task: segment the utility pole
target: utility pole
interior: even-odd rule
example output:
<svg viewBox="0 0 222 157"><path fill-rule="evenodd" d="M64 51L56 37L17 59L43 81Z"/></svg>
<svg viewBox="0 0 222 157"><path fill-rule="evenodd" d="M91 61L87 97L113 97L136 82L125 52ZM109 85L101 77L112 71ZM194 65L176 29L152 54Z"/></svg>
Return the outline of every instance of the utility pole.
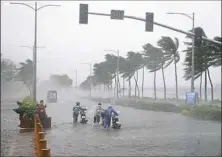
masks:
<svg viewBox="0 0 222 157"><path fill-rule="evenodd" d="M195 51L194 40L194 36L192 36L192 48L191 61L192 59L191 63L192 61L191 65L192 63L191 68L192 68L191 77L191 92L195 92L194 83L195 80L194 79L195 63L195 57L194 59L195 55ZM173 14L181 15L185 16L192 20L192 33L195 34L195 13L192 13L192 18L190 15L183 13L171 12L166 14L170 14L175 15Z"/></svg>
<svg viewBox="0 0 222 157"><path fill-rule="evenodd" d="M37 61L37 11L38 11L43 8L48 7L54 6L59 7L61 6L59 5L45 5L38 8L37 6L37 2L35 2L35 6L33 7L25 3L11 3L9 4L14 4L21 5L31 8L33 11L34 9L34 14L35 20L34 24L35 28L34 35L34 41L33 56L33 98L35 102L36 100L36 95L37 91L36 87L37 73L37 63L36 65Z"/></svg>

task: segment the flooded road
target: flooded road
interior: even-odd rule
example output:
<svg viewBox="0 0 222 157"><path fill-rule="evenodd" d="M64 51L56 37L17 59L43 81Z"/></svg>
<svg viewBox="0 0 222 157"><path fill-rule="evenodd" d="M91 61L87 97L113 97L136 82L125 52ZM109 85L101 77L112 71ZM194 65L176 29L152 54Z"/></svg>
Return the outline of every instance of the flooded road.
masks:
<svg viewBox="0 0 222 157"><path fill-rule="evenodd" d="M157 155L180 156L208 156L220 155L221 151L221 124L217 122L204 121L200 121L185 117L179 114L147 111L118 106L114 106L116 110L120 110L120 120L122 124L122 130L116 130L110 129L109 131L105 131L101 126L94 125L92 121L94 113L94 110L96 103L88 100L80 99L75 99L81 102L81 105L88 106L88 114L89 122L87 125L75 124L72 123L72 108L76 101L71 100L61 101L56 104L48 104L47 110L48 115L52 117L52 129L46 132L46 137L48 141L48 146L51 150L52 155L63 156L73 155L92 156L152 156ZM103 107L108 105L104 104Z"/></svg>
<svg viewBox="0 0 222 157"><path fill-rule="evenodd" d="M18 125L19 125L19 116L11 109L16 108L17 108L16 101L12 101L10 102L1 102L1 156L19 156L17 155L26 156L33 156L33 132L26 132L20 133Z"/></svg>

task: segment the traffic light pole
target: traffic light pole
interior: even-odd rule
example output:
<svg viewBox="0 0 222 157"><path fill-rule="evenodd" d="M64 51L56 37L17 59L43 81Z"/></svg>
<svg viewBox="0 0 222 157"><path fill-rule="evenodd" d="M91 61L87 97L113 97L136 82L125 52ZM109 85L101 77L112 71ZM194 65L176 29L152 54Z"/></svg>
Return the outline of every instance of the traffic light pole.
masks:
<svg viewBox="0 0 222 157"><path fill-rule="evenodd" d="M153 21L153 24L158 25L158 26L166 28L177 32L192 36L193 38L195 35L196 34L189 32L188 32L175 28L174 28L170 26L169 26L159 23ZM132 19L140 21L146 22L146 19L141 18L133 16L124 15L124 18ZM88 14L102 16L111 16L111 14L101 13L92 12L88 12ZM216 44L222 45L222 43L218 41L204 37L202 37L202 39L207 41L212 42Z"/></svg>

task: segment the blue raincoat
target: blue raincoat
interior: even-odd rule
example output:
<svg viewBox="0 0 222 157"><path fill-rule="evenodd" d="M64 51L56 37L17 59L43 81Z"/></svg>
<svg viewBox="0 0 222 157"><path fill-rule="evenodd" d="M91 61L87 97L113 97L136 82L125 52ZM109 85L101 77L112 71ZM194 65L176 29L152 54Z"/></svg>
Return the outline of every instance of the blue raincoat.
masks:
<svg viewBox="0 0 222 157"><path fill-rule="evenodd" d="M118 116L118 113L110 106L109 105L108 109L105 110L104 115L104 128L106 128L110 126L112 113L113 113Z"/></svg>

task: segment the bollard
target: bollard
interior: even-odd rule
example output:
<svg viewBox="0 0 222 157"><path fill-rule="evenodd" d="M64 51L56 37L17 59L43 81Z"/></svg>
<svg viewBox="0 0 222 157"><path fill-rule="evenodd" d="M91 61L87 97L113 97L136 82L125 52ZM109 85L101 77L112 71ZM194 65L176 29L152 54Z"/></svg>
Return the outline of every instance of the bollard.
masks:
<svg viewBox="0 0 222 157"><path fill-rule="evenodd" d="M36 137L35 143L36 141L36 145L37 155L40 149L39 148L39 143L40 137L39 136L39 132L41 132L41 124L39 123L37 123Z"/></svg>
<svg viewBox="0 0 222 157"><path fill-rule="evenodd" d="M45 157L50 157L50 149L42 149L42 156Z"/></svg>
<svg viewBox="0 0 222 157"><path fill-rule="evenodd" d="M40 141L40 140L45 139L44 132L40 132L38 133L39 135L39 140L38 141ZM37 153L39 157L41 153L41 147L39 142L38 143L38 146Z"/></svg>
<svg viewBox="0 0 222 157"><path fill-rule="evenodd" d="M35 153L37 157L50 157L50 154L51 150L47 148L47 140L45 138L44 130L42 125L38 114L36 114L34 118L34 141L35 149Z"/></svg>
<svg viewBox="0 0 222 157"><path fill-rule="evenodd" d="M38 142L40 142L39 145L40 143L39 147L40 145L40 152L39 156L43 157L41 156L43 156L43 152L42 149L46 149L47 147L47 140L46 139L42 139Z"/></svg>

